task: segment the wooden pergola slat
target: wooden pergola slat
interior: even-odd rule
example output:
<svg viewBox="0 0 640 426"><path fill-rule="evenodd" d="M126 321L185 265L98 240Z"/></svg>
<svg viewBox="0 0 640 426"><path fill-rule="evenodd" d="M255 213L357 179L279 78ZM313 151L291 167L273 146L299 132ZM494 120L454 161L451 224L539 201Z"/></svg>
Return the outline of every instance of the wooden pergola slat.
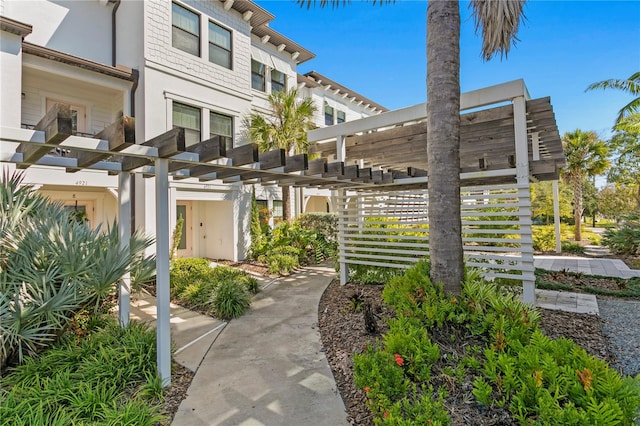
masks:
<svg viewBox="0 0 640 426"><path fill-rule="evenodd" d="M107 140L109 144L109 151L118 152L134 144L135 144L135 119L131 117L125 116L121 112L117 120L113 123L94 136L93 138ZM77 169L67 169L67 171L77 171L90 166L111 156L111 152L107 153L101 153L85 151L75 151L71 154L77 159Z"/></svg>
<svg viewBox="0 0 640 426"><path fill-rule="evenodd" d="M23 156L22 163L17 165L17 168L23 169L35 163L51 151L52 146L56 146L72 135L72 119L70 105L56 103L52 106L41 120L36 125L34 130L43 131L45 135L44 141L44 145L28 144L23 143L19 145L18 152L22 152Z"/></svg>

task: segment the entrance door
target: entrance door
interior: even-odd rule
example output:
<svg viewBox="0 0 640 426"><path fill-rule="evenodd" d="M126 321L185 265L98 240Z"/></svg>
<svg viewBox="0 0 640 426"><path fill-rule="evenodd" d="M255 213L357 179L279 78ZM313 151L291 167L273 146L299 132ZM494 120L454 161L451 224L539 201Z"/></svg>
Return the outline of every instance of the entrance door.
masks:
<svg viewBox="0 0 640 426"><path fill-rule="evenodd" d="M178 257L193 257L192 228L192 206L190 201L178 201L176 204L176 221L181 217L184 218L181 237L178 246Z"/></svg>
<svg viewBox="0 0 640 426"><path fill-rule="evenodd" d="M94 227L94 200L73 200L71 201L64 201L64 206L65 208L75 220L82 222L87 222L89 226Z"/></svg>

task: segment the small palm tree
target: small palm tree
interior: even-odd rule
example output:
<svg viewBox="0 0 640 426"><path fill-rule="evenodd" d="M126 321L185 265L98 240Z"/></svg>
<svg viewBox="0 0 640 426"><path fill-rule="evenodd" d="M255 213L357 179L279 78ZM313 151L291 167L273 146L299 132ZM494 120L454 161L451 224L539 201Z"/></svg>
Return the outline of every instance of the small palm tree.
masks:
<svg viewBox="0 0 640 426"><path fill-rule="evenodd" d="M567 163L566 167L564 171L564 175L573 188L575 232L574 238L577 242L581 241L581 219L583 211L583 198L582 194L583 182L586 177L592 177L602 173L609 167L608 153L608 149L605 143L599 139L596 133L592 131L584 132L580 130L565 133L562 138L563 147Z"/></svg>
<svg viewBox="0 0 640 426"><path fill-rule="evenodd" d="M267 117L254 113L244 120L248 131L249 139L254 143L258 144L262 152L275 149L284 149L288 155L307 153L308 149L307 131L314 127L311 120L316 109L311 98L307 97L300 99L297 88L287 91L278 91L270 93L268 100L273 114ZM290 187L282 185L283 220L288 222L291 218L290 195Z"/></svg>
<svg viewBox="0 0 640 426"><path fill-rule="evenodd" d="M427 37L427 126L429 130L426 137L429 200L428 213L430 222L429 249L431 264L431 279L435 282L443 283L447 292L459 294L464 277L463 250L461 231L460 194L460 155L460 14L458 1L435 1L428 1L426 17ZM473 9L477 30L481 30L483 40L482 55L485 60L489 60L497 53L506 56L515 40L523 14L525 0L472 0L470 5ZM319 0L320 6L347 4L350 0ZM316 0L295 0L300 4L310 6L316 4ZM392 3L394 0L369 0L374 4Z"/></svg>
<svg viewBox="0 0 640 426"><path fill-rule="evenodd" d="M622 91L630 95L635 96L629 103L619 110L614 129L625 131L632 133L640 134L640 72L636 72L627 79L611 79L594 83L589 86L586 90L605 89L614 89Z"/></svg>

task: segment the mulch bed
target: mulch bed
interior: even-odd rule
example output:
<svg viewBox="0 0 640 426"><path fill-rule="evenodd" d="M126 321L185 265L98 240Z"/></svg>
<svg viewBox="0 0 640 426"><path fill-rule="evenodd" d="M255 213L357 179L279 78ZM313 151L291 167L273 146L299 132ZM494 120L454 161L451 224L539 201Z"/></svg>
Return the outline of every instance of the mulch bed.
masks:
<svg viewBox="0 0 640 426"><path fill-rule="evenodd" d="M590 276L577 273L570 273L566 271L550 271L539 276L540 280L547 282L567 285L571 285L575 291L580 292L583 287L590 287L604 290L617 291L626 289L627 287L624 280L612 278Z"/></svg>
<svg viewBox="0 0 640 426"><path fill-rule="evenodd" d="M211 259L213 261L218 264L237 268L247 272L259 275L266 277L274 277L278 276L269 274L268 268L266 265L256 262L247 260L243 261L235 262L230 260L220 259L215 260Z"/></svg>
<svg viewBox="0 0 640 426"><path fill-rule="evenodd" d="M386 332L385 319L394 315L391 310L383 306L381 296L383 286L349 284L342 286L335 279L328 287L322 297L319 306L319 325L323 347L347 411L347 420L353 425L373 425L372 414L366 406L366 397L363 391L356 388L354 383L352 358L354 354L363 352L365 347ZM564 337L570 338L583 347L591 354L607 361L611 361L606 338L602 334L601 321L596 315L578 314L541 309L541 327L544 333L553 338ZM452 414L452 425L513 425L517 424L506 410L483 408L474 403L475 399L471 393L472 386L470 382L466 382L460 387L449 386L449 396L447 400L447 406ZM378 318L379 335L372 335L365 332L363 313L354 311L352 297L356 293L371 302ZM449 339L450 331L446 331L443 335L445 340ZM437 335L431 337L436 341L440 340ZM448 341L449 349L455 350ZM437 371L433 376L438 378Z"/></svg>

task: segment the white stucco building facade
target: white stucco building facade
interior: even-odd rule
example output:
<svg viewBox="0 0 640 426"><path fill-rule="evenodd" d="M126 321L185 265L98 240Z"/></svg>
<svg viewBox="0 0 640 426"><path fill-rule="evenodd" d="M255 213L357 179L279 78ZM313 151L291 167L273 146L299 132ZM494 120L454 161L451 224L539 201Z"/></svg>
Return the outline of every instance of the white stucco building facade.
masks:
<svg viewBox="0 0 640 426"><path fill-rule="evenodd" d="M142 143L177 126L186 128L186 147L216 137L228 150L247 143L242 120L251 112L269 114L267 96L273 91L299 87L301 96L311 96L319 110L313 121L319 128L384 112L383 107L315 72L299 75L297 66L314 58L313 53L270 28L267 24L276 17L253 2L208 0L189 1L144 0L18 1L0 0L1 39L0 122L2 129L33 128L57 102L71 105L74 133L81 136L96 135L124 114L135 118L135 143ZM179 215L186 217L180 255L237 260L244 258L249 244L249 215L252 185L192 177L183 179L174 175L169 184L169 225L172 230ZM103 171L62 169L33 164L24 170L25 180L53 199L60 200L73 209L82 209L93 226L114 221L118 210L118 178ZM133 179L132 226L154 234L156 213L154 181L137 172ZM308 190L295 192L293 212L329 210L328 192ZM255 185L257 197L276 215L281 207L280 189L275 185ZM5 162L2 168L13 169L15 165ZM68 155L63 148L56 155Z"/></svg>

